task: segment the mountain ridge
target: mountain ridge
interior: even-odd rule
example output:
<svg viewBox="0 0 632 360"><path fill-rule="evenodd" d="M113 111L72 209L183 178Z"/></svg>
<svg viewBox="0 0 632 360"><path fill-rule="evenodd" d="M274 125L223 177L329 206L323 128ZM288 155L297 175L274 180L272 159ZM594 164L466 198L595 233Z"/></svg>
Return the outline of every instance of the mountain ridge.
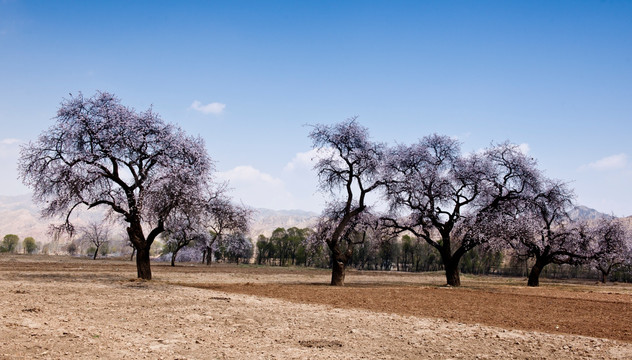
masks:
<svg viewBox="0 0 632 360"><path fill-rule="evenodd" d="M9 234L16 234L22 239L27 236L31 236L41 243L48 243L53 239L48 228L55 219L45 219L40 216L41 209L32 201L30 194L23 194L12 196L0 196L0 237ZM255 208L253 216L253 220L250 227L249 235L254 241L260 234L269 237L274 230L279 227L288 228L295 227L302 228L315 226L319 213L299 209L277 210L265 208ZM612 216L582 205L578 205L570 211L571 219L580 219L593 220L603 218L612 218ZM88 214L84 211L73 217L73 221L79 226L102 215L93 213ZM632 228L632 216L619 218L626 224L628 228Z"/></svg>
<svg viewBox="0 0 632 360"><path fill-rule="evenodd" d="M53 240L49 230L50 224L55 223L55 219L41 218L41 210L32 200L31 195L25 194L12 196L0 196L0 238L7 234L16 234L21 239L30 236L42 243L47 243ZM250 227L249 235L254 240L261 234L268 236L278 227L288 228L293 227L305 228L315 225L318 214L314 212L299 209L277 210L262 208L255 208L253 216L253 220ZM104 212L99 213L82 211L77 216L73 216L73 221L77 226L85 225L88 221L99 218Z"/></svg>

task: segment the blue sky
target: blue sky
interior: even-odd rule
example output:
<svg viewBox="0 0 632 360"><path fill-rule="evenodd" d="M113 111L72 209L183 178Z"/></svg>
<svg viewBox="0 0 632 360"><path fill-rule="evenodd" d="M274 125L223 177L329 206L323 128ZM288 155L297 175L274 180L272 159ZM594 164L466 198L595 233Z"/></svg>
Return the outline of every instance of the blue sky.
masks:
<svg viewBox="0 0 632 360"><path fill-rule="evenodd" d="M0 1L0 168L0 195L14 195L29 192L19 182L15 171L18 145L34 139L49 126L62 99L80 91L90 96L98 89L115 93L125 104L142 110L152 105L163 118L205 138L210 155L217 161L218 178L230 179L234 197L257 208L320 210L323 201L309 164L309 124L338 122L356 114L377 141L410 143L433 132L459 137L466 152L507 140L525 146L548 176L570 182L580 204L621 216L632 216L632 1L161 1Z"/></svg>

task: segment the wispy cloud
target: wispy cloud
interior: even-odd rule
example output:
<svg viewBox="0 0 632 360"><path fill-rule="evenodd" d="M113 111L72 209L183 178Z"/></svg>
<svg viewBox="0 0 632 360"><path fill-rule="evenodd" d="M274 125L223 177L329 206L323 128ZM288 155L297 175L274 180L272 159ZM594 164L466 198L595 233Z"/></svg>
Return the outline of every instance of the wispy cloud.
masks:
<svg viewBox="0 0 632 360"><path fill-rule="evenodd" d="M226 106L225 104L217 102L212 102L208 104L202 104L200 101L196 100L191 104L190 108L203 113L206 114L221 114L224 110Z"/></svg>
<svg viewBox="0 0 632 360"><path fill-rule="evenodd" d="M528 143L522 143L518 145L518 149L525 155L527 155L529 153L530 149L530 147Z"/></svg>
<svg viewBox="0 0 632 360"><path fill-rule="evenodd" d="M11 138L6 138L1 140L0 139L0 144L5 145L11 145L19 143L20 141L19 139Z"/></svg>
<svg viewBox="0 0 632 360"><path fill-rule="evenodd" d="M248 165L244 166L238 166L230 170L224 172L220 172L216 175L225 180L234 181L239 181L257 183L263 183L270 184L278 186L283 186L283 181L259 170L251 166Z"/></svg>
<svg viewBox="0 0 632 360"><path fill-rule="evenodd" d="M249 165L244 166L238 166L227 171L216 173L219 179L229 181L229 185L236 200L240 200L248 206L278 209L296 208L296 204L292 195L288 190L284 181L269 174L263 172Z"/></svg>
<svg viewBox="0 0 632 360"><path fill-rule="evenodd" d="M16 159L16 162L19 154L19 144L23 142L19 139L13 138L5 138L0 140L0 158L7 159Z"/></svg>
<svg viewBox="0 0 632 360"><path fill-rule="evenodd" d="M611 170L622 169L626 167L627 161L627 155L624 153L608 156L580 167L580 170L584 170L589 169L601 171L607 170Z"/></svg>
<svg viewBox="0 0 632 360"><path fill-rule="evenodd" d="M324 158L329 157L333 154L334 150L331 148L315 148L317 149L312 149L306 152L300 152L296 154L292 160L285 165L284 170L285 172L292 171L298 169L309 169L311 170L318 160Z"/></svg>

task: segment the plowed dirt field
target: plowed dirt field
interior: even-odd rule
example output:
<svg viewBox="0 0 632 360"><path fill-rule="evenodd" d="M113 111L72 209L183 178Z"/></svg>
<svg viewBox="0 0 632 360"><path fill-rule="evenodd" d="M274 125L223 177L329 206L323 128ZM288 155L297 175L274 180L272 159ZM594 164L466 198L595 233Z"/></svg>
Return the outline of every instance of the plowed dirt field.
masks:
<svg viewBox="0 0 632 360"><path fill-rule="evenodd" d="M387 272L349 272L344 288L328 287L329 271L314 269L220 265L181 265L174 268L157 262L152 265L154 280L148 282L135 279L135 265L130 261L81 259L64 257L0 255L0 359L124 358L131 359L252 359L321 358L325 359L390 358L556 358L632 358L632 286L620 284L566 283L545 281L536 289L524 286L525 279L463 276L461 288L446 288L441 274L407 274Z"/></svg>

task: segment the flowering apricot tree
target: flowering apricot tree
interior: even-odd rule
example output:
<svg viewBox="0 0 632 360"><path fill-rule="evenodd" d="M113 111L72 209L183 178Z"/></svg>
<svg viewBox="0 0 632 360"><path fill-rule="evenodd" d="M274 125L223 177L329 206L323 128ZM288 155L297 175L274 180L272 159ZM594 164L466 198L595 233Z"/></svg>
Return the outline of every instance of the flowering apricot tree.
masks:
<svg viewBox="0 0 632 360"><path fill-rule="evenodd" d="M166 222L176 209L187 205L187 200L202 192L210 181L213 165L200 138L188 136L180 129L165 122L150 109L143 112L138 112L121 104L119 99L110 93L100 92L90 98L86 98L81 94L64 101L57 113L55 124L41 134L38 140L22 147L19 163L19 172L24 183L33 189L35 201L44 205L43 215L48 217L63 216L63 225L59 228L72 232L71 214L79 207L93 208L99 206L105 207L114 215L121 217L127 224L127 234L137 253L137 276L143 279L151 279L149 250L156 237L164 231Z"/></svg>
<svg viewBox="0 0 632 360"><path fill-rule="evenodd" d="M632 261L632 245L629 233L619 219L603 217L590 226L591 235L594 237L596 246L594 258L591 263L602 275L602 283L606 282L611 271L623 265Z"/></svg>
<svg viewBox="0 0 632 360"><path fill-rule="evenodd" d="M355 117L334 125L315 125L309 136L312 140L314 148L319 149L322 156L314 166L318 173L321 190L329 192L334 197L320 217L320 221L316 236L327 244L332 253L332 274L331 285L338 286L344 285L345 272L346 266L351 258L353 247L356 242L352 236L355 226L361 223L358 219L367 208L366 196L380 187L381 183L379 175L381 169L384 153L384 145L369 140L368 130L357 123Z"/></svg>
<svg viewBox="0 0 632 360"><path fill-rule="evenodd" d="M166 226L166 247L171 254L171 266L175 266L175 262L179 251L190 244L199 243L205 243L210 236L209 231L203 227L202 220L202 216L204 216L204 210L201 203L181 209L177 209L170 218Z"/></svg>
<svg viewBox="0 0 632 360"><path fill-rule="evenodd" d="M488 241L489 223L511 203L518 202L538 184L540 176L534 161L521 152L518 146L506 143L493 146L480 153L462 154L459 143L450 137L435 135L425 137L417 143L409 146L401 145L391 150L388 154L382 180L386 187L386 195L390 205L390 215L382 217L385 224L401 232L409 232L422 239L438 250L445 268L447 285L460 286L459 261L466 252Z"/></svg>
<svg viewBox="0 0 632 360"><path fill-rule="evenodd" d="M81 241L93 247L94 247L93 260L95 260L98 254L99 249L103 246L107 244L109 240L109 230L106 225L102 221L101 223L92 221L80 229L81 233L80 241Z"/></svg>
<svg viewBox="0 0 632 360"><path fill-rule="evenodd" d="M235 241L237 235L245 235L248 231L253 212L251 209L243 205L234 204L224 193L224 188L218 194L207 201L204 207L205 216L202 220L203 225L207 230L210 236L203 236L203 241L199 245L203 253L203 259L207 265L211 264L213 251L220 245L228 245L228 236L234 236L230 239ZM227 244L223 244L225 239Z"/></svg>
<svg viewBox="0 0 632 360"><path fill-rule="evenodd" d="M497 227L500 235L518 255L524 258L534 257L535 261L530 271L528 279L528 286L539 286L539 277L544 267L550 264L579 264L586 263L595 257L597 253L595 232L591 231L589 224L583 221L575 221L569 218L568 212L572 207L573 193L563 182L548 180L542 182L539 189L523 203L519 211L512 216L504 219Z"/></svg>

